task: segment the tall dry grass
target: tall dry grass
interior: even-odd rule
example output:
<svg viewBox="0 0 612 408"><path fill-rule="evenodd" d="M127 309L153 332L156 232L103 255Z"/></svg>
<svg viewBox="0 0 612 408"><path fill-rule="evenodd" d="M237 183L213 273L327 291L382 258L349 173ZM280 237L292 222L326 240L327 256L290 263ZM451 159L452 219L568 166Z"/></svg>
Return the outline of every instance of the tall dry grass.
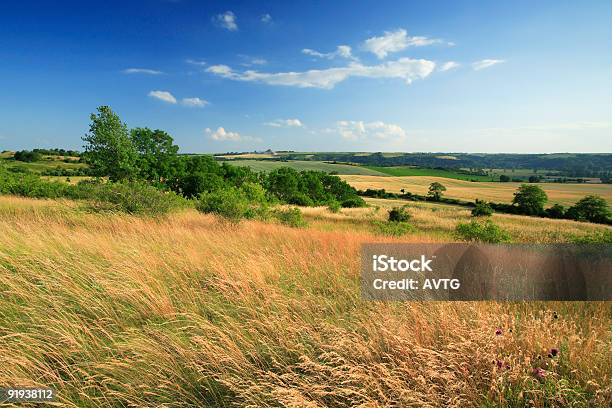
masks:
<svg viewBox="0 0 612 408"><path fill-rule="evenodd" d="M0 197L0 385L48 385L58 389L58 405L70 407L149 406L351 407L534 406L584 406L590 401L600 407L612 402L610 350L611 303L507 303L475 302L383 303L362 301L359 294L359 248L362 242L424 240L422 235L399 239L376 236L365 228L345 228L340 217L353 218L358 227L367 210L349 210L348 215L307 214L313 224L307 230L254 222L231 226L189 210L161 220L84 213L66 205ZM545 370L541 379L532 373L535 366ZM548 358L550 348L559 348L559 356ZM327 228L336 216L337 230Z"/></svg>

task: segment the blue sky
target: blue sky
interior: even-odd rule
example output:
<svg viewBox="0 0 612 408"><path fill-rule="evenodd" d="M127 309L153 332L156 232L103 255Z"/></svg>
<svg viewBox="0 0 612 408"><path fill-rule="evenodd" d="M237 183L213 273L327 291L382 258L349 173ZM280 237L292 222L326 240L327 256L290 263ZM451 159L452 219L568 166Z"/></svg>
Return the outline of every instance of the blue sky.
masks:
<svg viewBox="0 0 612 408"><path fill-rule="evenodd" d="M88 129L89 115L98 105L110 105L130 127L147 126L171 132L183 152L216 152L260 149L319 151L548 152L612 152L612 2L520 1L507 2L443 1L223 2L188 0L103 1L20 1L0 2L0 150L45 147L81 148L81 137Z"/></svg>

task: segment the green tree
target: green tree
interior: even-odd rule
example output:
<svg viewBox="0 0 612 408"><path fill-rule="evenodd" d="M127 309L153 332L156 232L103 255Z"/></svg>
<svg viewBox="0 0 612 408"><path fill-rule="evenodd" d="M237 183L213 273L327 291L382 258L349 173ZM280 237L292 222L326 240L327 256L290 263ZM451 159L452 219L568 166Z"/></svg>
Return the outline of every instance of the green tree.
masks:
<svg viewBox="0 0 612 408"><path fill-rule="evenodd" d="M160 130L152 130L148 128L136 128L131 130L130 134L132 143L138 155L137 160L138 175L145 180L151 181L162 182L171 178L176 168L177 155L179 148L173 144L173 139L167 132Z"/></svg>
<svg viewBox="0 0 612 408"><path fill-rule="evenodd" d="M429 189L427 194L432 200L436 201L440 201L444 191L446 191L446 187L440 183L439 182L435 182L430 184Z"/></svg>
<svg viewBox="0 0 612 408"><path fill-rule="evenodd" d="M588 195L580 200L573 206L568 209L567 214L568 218L600 223L609 223L612 216L607 201L601 197L596 195Z"/></svg>
<svg viewBox="0 0 612 408"><path fill-rule="evenodd" d="M291 168L286 167L282 167L269 173L269 174L266 180L266 188L268 191L279 199L285 202L292 202L294 197L298 196L300 191L299 186L300 179L297 171Z"/></svg>
<svg viewBox="0 0 612 408"><path fill-rule="evenodd" d="M519 213L529 215L537 215L544 212L544 205L548 199L547 195L540 186L534 185L523 184L516 190L518 191L514 193L513 204L517 206Z"/></svg>
<svg viewBox="0 0 612 408"><path fill-rule="evenodd" d="M118 115L114 113L109 106L99 106L96 113L90 115L91 122L89 132L83 137L86 160L90 165L97 176L109 176L110 181L115 181L133 178L136 172L136 152L130 138L126 124L121 121Z"/></svg>
<svg viewBox="0 0 612 408"><path fill-rule="evenodd" d="M508 182L510 181L510 177L506 175L503 174L499 176L499 181L502 182Z"/></svg>

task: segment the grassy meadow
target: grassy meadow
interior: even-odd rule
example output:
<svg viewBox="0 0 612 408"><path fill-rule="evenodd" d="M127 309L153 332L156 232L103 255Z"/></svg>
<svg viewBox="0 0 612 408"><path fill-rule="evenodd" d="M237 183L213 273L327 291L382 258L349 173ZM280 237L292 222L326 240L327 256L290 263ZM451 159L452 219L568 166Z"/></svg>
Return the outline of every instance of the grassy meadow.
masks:
<svg viewBox="0 0 612 408"><path fill-rule="evenodd" d="M429 176L383 177L356 175L341 175L342 179L346 181L355 188L363 190L368 188L377 189L384 189L389 192L399 193L401 189L418 194L426 194L431 183L436 182L442 183L447 189L443 195L447 197L474 201L477 198L482 200L509 203L513 200L513 194L522 183L476 182ZM612 187L608 184L582 184L548 183L536 183L548 194L548 206L556 203L567 205L573 204L585 196L591 194L601 195L608 203L612 203Z"/></svg>
<svg viewBox="0 0 612 408"><path fill-rule="evenodd" d="M494 177L478 175L473 175L463 174L459 172L450 170L434 169L421 168L405 166L394 166L390 167L380 166L363 166L366 168L380 172L388 175L397 177L408 176L430 176L469 181L473 180L478 181L498 181Z"/></svg>
<svg viewBox="0 0 612 408"><path fill-rule="evenodd" d="M364 167L355 165L339 164L335 164L317 161L301 161L297 160L285 161L261 160L239 160L235 159L228 162L237 166L246 166L255 171L262 171L267 172L284 167L289 167L299 171L307 170L320 171L330 173L334 172L338 174L347 175L359 175L384 176L386 173Z"/></svg>
<svg viewBox="0 0 612 408"><path fill-rule="evenodd" d="M408 207L416 231L399 239L378 234L375 222L383 219L391 200L368 200L372 207L331 212L325 208L303 208L308 228L291 228L273 223L247 221L234 225L189 208L158 219L86 211L73 201L36 200L6 196L0 198L0 384L24 384L52 386L58 390L58 407L158 406L351 407L416 406L420 407L513 406L605 406L612 402L610 346L611 303L603 302L496 303L492 302L367 302L359 294L359 248L363 242L430 242L453 241L453 225L470 217L466 209L429 203L413 203ZM494 219L521 242L565 242L568 233L582 234L611 227L570 221L538 219L537 224L524 217L495 214ZM548 358L551 347L559 349L558 357ZM535 367L545 369L545 376L533 375Z"/></svg>

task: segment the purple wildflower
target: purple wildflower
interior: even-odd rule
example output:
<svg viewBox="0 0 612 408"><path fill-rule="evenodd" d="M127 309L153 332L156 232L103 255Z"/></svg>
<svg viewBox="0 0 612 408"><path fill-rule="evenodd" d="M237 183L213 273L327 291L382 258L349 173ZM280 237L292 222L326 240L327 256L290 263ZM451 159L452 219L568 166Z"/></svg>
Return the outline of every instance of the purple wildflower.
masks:
<svg viewBox="0 0 612 408"><path fill-rule="evenodd" d="M539 368L534 368L532 374L533 372L534 377L535 377L539 380L543 380L546 376L547 375L546 371L541 368L537 367Z"/></svg>

